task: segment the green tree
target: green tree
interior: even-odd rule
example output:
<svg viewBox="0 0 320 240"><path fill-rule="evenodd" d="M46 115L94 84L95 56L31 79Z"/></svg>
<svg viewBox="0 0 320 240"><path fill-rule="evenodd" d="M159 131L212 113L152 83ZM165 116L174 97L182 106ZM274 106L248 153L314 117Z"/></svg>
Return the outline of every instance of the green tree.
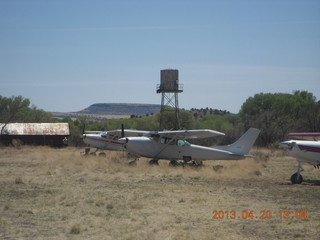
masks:
<svg viewBox="0 0 320 240"><path fill-rule="evenodd" d="M2 134L4 129L8 123L19 120L18 119L19 113L20 112L24 109L26 109L29 107L30 103L29 99L26 99L21 96L14 97L8 98L0 96L0 120L3 124L2 128L0 130L0 134Z"/></svg>
<svg viewBox="0 0 320 240"><path fill-rule="evenodd" d="M46 112L43 110L39 109L35 106L30 107L32 108L24 108L19 111L17 115L17 120L15 121L21 122L32 123L47 122L51 122L53 121L51 113Z"/></svg>
<svg viewBox="0 0 320 240"><path fill-rule="evenodd" d="M263 93L257 94L253 97L248 98L242 106L239 114L241 119L244 124L245 128L256 127L261 130L260 139L262 145L267 145L280 140L284 139L289 131L302 130L306 131L312 129L308 126L305 126L307 122L312 122L316 126L317 116L310 116L314 113L312 109L317 107L316 99L313 94L305 91L297 91L292 94L277 93L273 94L269 93ZM309 108L309 112L305 110Z"/></svg>
<svg viewBox="0 0 320 240"><path fill-rule="evenodd" d="M176 114L174 110L169 110L165 111L156 115L158 118L160 123L160 116L162 119L162 127L167 130L176 129L177 125ZM180 121L180 128L183 129L189 129L193 128L194 124L194 117L192 113L192 112L180 109L179 111Z"/></svg>

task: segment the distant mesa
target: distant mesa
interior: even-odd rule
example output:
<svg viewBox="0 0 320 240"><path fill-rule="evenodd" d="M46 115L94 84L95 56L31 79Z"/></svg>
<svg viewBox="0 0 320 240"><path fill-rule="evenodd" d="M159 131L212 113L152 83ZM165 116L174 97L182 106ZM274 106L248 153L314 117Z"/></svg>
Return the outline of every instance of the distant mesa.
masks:
<svg viewBox="0 0 320 240"><path fill-rule="evenodd" d="M140 104L118 103L97 103L90 106L89 107L77 112L77 113L84 114L91 114L112 115L132 115L141 116L159 113L160 111L161 105L155 104Z"/></svg>
<svg viewBox="0 0 320 240"><path fill-rule="evenodd" d="M52 116L56 118L77 118L82 116L86 116L92 119L98 120L103 120L115 118L129 118L133 116L136 117L145 116L159 113L162 105L154 104L140 104L118 103L96 103L80 111L74 112L63 113L59 112L51 112Z"/></svg>

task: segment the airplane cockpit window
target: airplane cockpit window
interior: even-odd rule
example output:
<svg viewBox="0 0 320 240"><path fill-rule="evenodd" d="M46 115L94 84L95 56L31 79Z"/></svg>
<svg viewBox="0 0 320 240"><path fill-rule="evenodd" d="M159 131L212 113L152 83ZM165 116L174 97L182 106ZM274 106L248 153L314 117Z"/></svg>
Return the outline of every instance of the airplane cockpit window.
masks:
<svg viewBox="0 0 320 240"><path fill-rule="evenodd" d="M182 139L178 140L177 140L176 144L178 145L176 146L190 146L191 144L185 140L180 140Z"/></svg>
<svg viewBox="0 0 320 240"><path fill-rule="evenodd" d="M172 138L165 137L161 137L159 141L162 144L167 144L181 146L190 146L191 144L185 140L180 140L182 139L177 140L173 140Z"/></svg>

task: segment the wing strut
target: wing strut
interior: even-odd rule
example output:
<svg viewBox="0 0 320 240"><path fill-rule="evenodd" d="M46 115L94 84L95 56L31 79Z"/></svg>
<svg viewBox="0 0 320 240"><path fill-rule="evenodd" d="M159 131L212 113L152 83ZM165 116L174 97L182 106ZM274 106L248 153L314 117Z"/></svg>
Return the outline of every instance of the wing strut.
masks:
<svg viewBox="0 0 320 240"><path fill-rule="evenodd" d="M150 162L150 164L154 164L158 165L158 161L159 159L157 158L161 152L167 148L169 144L170 144L175 140L176 140L178 134L179 133L175 134L173 138L171 138L171 140L167 143L166 143L162 149L156 154L152 160L150 160L149 164Z"/></svg>

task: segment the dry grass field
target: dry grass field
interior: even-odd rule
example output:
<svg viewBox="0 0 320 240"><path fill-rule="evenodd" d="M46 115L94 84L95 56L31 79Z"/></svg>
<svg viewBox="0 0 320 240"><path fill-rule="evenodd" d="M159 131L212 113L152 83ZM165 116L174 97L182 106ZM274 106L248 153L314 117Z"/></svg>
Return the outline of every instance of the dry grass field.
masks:
<svg viewBox="0 0 320 240"><path fill-rule="evenodd" d="M296 171L296 163L294 159L287 157L282 152L256 148L252 153L257 157L240 161L206 161L204 167L196 169L188 167L184 168L169 167L167 161L161 161L160 166L148 166L148 159L141 159L136 166L129 166L121 153L109 152L107 157L80 157L81 149L72 148L58 149L26 146L21 148L0 148L0 239L152 239L299 239L320 239L320 170L305 165L303 175L305 181L300 185L290 185L290 175ZM219 216L212 211L221 211ZM214 166L223 165L220 169ZM306 211L307 215L299 214ZM290 215L283 215L289 211Z"/></svg>

